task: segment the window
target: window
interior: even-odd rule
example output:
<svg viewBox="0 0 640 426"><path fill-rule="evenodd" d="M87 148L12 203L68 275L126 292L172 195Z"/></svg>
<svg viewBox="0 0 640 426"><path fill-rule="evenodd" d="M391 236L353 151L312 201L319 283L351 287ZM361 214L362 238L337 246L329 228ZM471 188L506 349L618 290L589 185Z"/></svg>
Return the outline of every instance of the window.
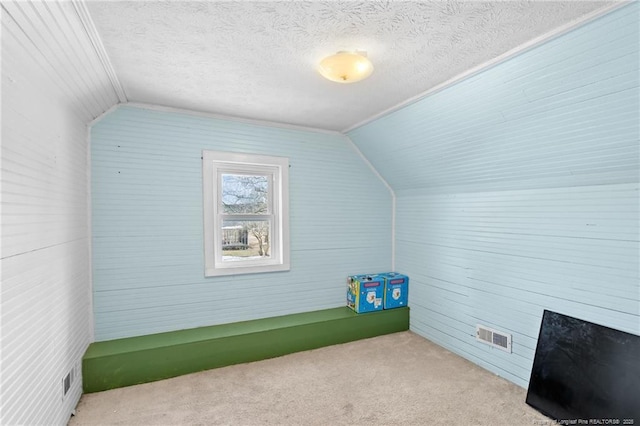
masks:
<svg viewBox="0 0 640 426"><path fill-rule="evenodd" d="M288 175L289 167L287 158L211 151L203 151L203 176L205 276L227 275L289 270L288 205Z"/></svg>

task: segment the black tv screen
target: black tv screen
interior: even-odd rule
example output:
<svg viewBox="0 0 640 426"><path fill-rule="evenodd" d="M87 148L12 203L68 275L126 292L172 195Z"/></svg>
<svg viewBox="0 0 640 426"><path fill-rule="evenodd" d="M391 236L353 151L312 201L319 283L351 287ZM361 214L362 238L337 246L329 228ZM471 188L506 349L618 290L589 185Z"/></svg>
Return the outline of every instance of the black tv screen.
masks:
<svg viewBox="0 0 640 426"><path fill-rule="evenodd" d="M562 424L640 424L640 337L635 335L557 313L545 310L543 316L526 399L527 404Z"/></svg>

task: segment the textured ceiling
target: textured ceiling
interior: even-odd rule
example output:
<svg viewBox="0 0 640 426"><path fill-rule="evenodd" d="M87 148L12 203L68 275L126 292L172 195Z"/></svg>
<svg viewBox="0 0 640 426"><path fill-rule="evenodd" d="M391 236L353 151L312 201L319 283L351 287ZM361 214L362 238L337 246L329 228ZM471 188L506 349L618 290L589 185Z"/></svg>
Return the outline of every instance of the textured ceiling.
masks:
<svg viewBox="0 0 640 426"><path fill-rule="evenodd" d="M227 1L205 2L164 1L103 2L88 1L87 5L106 50L129 101L146 103L247 118L336 130L348 128L535 38L594 11L609 6L613 2L559 1L482 2L478 1L356 1L269 2ZM347 85L324 80L315 70L320 59L338 50L366 50L375 67L373 75L363 82Z"/></svg>

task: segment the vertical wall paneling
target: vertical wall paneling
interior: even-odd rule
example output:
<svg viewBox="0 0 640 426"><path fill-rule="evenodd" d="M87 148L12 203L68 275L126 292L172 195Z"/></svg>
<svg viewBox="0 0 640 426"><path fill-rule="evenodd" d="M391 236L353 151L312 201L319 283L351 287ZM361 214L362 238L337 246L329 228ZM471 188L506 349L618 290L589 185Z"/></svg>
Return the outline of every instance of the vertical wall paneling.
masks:
<svg viewBox="0 0 640 426"><path fill-rule="evenodd" d="M80 360L91 338L88 202L87 123L117 102L118 98L72 4L68 2L2 2L2 151L0 168L2 185L2 216L1 303L2 353L1 424L66 424L81 394ZM75 367L75 381L64 398L62 378Z"/></svg>
<svg viewBox="0 0 640 426"><path fill-rule="evenodd" d="M96 341L336 307L345 304L345 276L355 273L390 269L391 265L391 193L352 148L343 135L275 127L131 106L120 106L93 126L91 141L92 159L92 214L94 306ZM204 278L203 249L201 154L203 149L289 157L290 166L290 211L291 271Z"/></svg>
<svg viewBox="0 0 640 426"><path fill-rule="evenodd" d="M639 14L640 4L633 3L348 133L353 141L394 189L397 197L396 226L396 269L411 276L411 329L521 386L527 386L543 309L553 310L640 335L639 223ZM475 342L475 325L479 323L513 334L512 355Z"/></svg>

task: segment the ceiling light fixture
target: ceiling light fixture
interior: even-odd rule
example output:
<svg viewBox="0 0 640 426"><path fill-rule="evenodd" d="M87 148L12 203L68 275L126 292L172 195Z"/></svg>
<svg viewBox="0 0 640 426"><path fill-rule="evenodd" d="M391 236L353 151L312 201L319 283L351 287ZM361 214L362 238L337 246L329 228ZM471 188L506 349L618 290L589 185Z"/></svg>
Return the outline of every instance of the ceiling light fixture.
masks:
<svg viewBox="0 0 640 426"><path fill-rule="evenodd" d="M325 58L320 62L318 70L322 76L332 81L340 83L353 83L367 78L373 71L373 65L367 57L366 52L362 51L349 52L347 51L340 51L335 54Z"/></svg>

